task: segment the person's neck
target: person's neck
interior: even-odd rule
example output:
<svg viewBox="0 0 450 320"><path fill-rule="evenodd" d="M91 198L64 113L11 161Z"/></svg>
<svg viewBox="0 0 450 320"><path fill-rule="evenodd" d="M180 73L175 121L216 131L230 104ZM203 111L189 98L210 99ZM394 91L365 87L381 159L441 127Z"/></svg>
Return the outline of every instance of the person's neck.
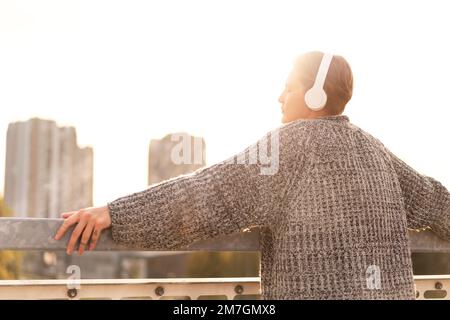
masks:
<svg viewBox="0 0 450 320"><path fill-rule="evenodd" d="M338 115L332 114L325 110L314 111L310 110L304 119L306 120L307 119L311 120L314 119L327 117L340 116Z"/></svg>

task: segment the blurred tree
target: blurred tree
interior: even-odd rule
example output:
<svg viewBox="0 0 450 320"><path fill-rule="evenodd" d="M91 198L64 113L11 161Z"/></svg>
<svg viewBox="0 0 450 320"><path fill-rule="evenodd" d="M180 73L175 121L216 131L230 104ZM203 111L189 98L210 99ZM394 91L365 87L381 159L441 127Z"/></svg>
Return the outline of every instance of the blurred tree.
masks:
<svg viewBox="0 0 450 320"><path fill-rule="evenodd" d="M414 275L433 275L450 274L450 253L432 253L412 253L413 271Z"/></svg>
<svg viewBox="0 0 450 320"><path fill-rule="evenodd" d="M0 280L11 279L19 279L20 270L21 256L18 252L10 251L0 251ZM11 209L7 208L2 197L0 197L0 217L6 217L11 216Z"/></svg>
<svg viewBox="0 0 450 320"><path fill-rule="evenodd" d="M259 264L260 256L259 252L197 252L190 255L187 261L187 269L189 277L255 277L259 276Z"/></svg>

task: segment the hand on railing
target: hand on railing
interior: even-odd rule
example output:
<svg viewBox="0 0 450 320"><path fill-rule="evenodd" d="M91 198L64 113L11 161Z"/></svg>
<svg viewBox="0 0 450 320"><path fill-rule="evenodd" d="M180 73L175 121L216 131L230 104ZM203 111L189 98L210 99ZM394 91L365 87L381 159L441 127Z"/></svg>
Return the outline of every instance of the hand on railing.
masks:
<svg viewBox="0 0 450 320"><path fill-rule="evenodd" d="M111 225L111 220L108 207L104 206L102 207L92 207L70 212L62 213L61 216L65 221L58 230L55 236L55 240L60 240L69 227L75 224L77 224L68 243L66 251L68 255L71 255L78 240L81 237L80 243L78 249L78 254L80 255L85 251L85 247L89 244L89 250L93 250L95 247L100 237L102 230L109 228Z"/></svg>

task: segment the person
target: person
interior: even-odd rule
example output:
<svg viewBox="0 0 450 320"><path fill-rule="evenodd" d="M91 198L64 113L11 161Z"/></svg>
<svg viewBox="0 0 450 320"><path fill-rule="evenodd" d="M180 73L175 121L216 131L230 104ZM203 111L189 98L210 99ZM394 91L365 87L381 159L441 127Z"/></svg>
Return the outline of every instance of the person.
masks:
<svg viewBox="0 0 450 320"><path fill-rule="evenodd" d="M379 140L352 123L343 112L353 93L353 75L348 62L341 56L314 51L302 54L295 62L280 96L282 124L233 157L208 167L150 186L145 190L121 197L99 208L87 208L62 214L64 221L55 238L60 239L70 226L76 224L67 246L67 253L71 254L80 238L79 253L94 249L102 230L111 228L112 236L117 243L130 246L168 250L180 248L197 241L237 232L253 227L260 227L261 266L260 267L262 299L415 299L412 265L408 237L408 229L430 229L443 239L450 240L450 194L442 184L434 179L420 174L388 150ZM274 174L261 174L265 161L249 161L254 150L269 145L278 147L278 167ZM308 93L313 87L316 91L312 97ZM324 91L327 100L321 98Z"/></svg>

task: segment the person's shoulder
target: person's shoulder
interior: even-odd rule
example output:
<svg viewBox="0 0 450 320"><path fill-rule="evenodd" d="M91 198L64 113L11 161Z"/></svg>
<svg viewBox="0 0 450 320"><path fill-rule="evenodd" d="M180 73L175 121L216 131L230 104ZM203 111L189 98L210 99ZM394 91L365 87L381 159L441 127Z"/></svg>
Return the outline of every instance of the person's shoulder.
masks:
<svg viewBox="0 0 450 320"><path fill-rule="evenodd" d="M371 133L354 124L351 124L350 126L354 131L358 133L361 138L366 140L371 143L380 147L385 148L384 144L381 141L381 140L376 137Z"/></svg>
<svg viewBox="0 0 450 320"><path fill-rule="evenodd" d="M376 153L381 155L384 157L390 158L390 151L388 147L377 137L373 134L353 124L351 126L353 130L357 133L356 138L359 140L358 145L362 148L372 153Z"/></svg>
<svg viewBox="0 0 450 320"><path fill-rule="evenodd" d="M296 120L288 123L282 124L273 130L269 132L269 136L279 136L280 146L291 150L291 152L300 151L304 151L306 147L310 144L315 135L315 125L311 121L303 120Z"/></svg>

